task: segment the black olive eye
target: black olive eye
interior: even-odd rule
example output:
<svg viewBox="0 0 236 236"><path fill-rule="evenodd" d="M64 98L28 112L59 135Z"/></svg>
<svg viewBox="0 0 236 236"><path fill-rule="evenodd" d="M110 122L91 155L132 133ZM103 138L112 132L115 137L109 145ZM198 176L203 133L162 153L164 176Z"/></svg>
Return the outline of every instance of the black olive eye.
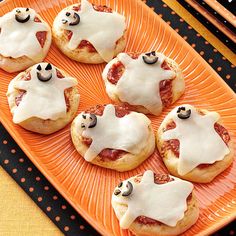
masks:
<svg viewBox="0 0 236 236"><path fill-rule="evenodd" d="M157 52L153 51L149 53L146 53L143 57L142 55L143 60L146 64L150 64L148 65L155 64L158 60L158 56L157 58L156 53Z"/></svg>
<svg viewBox="0 0 236 236"><path fill-rule="evenodd" d="M95 114L90 114L90 118L91 122L89 124L88 128L92 128L96 126L97 122L97 118Z"/></svg>
<svg viewBox="0 0 236 236"><path fill-rule="evenodd" d="M66 16L70 16L72 14L70 12L66 12Z"/></svg>
<svg viewBox="0 0 236 236"><path fill-rule="evenodd" d="M51 64L49 62L48 64L45 68L45 70L51 70L52 68Z"/></svg>
<svg viewBox="0 0 236 236"><path fill-rule="evenodd" d="M121 190L117 189L114 191L114 195L119 195L121 192Z"/></svg>
<svg viewBox="0 0 236 236"><path fill-rule="evenodd" d="M86 119L86 115L84 113L82 116L83 119Z"/></svg>
<svg viewBox="0 0 236 236"><path fill-rule="evenodd" d="M29 8L26 8L26 11L29 11Z"/></svg>
<svg viewBox="0 0 236 236"><path fill-rule="evenodd" d="M119 188L122 187L123 183L124 182L120 182L118 186Z"/></svg>
<svg viewBox="0 0 236 236"><path fill-rule="evenodd" d="M18 9L16 9L17 14L18 13L20 13L22 12Z"/></svg>
<svg viewBox="0 0 236 236"><path fill-rule="evenodd" d="M40 64L39 64L36 69L40 71L42 70L42 68Z"/></svg>
<svg viewBox="0 0 236 236"><path fill-rule="evenodd" d="M126 196L125 197L130 195L131 194L133 190L133 186L131 182L129 181L127 181L126 188L127 186L127 190L122 193L122 196Z"/></svg>
<svg viewBox="0 0 236 236"><path fill-rule="evenodd" d="M179 107L177 111L177 114L178 118L183 119L188 119L191 115L191 109L186 110L186 108L184 107Z"/></svg>

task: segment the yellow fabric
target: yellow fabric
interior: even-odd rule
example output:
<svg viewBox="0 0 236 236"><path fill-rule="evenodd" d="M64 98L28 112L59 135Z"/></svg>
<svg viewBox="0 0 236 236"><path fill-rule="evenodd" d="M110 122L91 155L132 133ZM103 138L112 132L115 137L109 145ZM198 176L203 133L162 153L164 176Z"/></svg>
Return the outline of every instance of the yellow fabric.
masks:
<svg viewBox="0 0 236 236"><path fill-rule="evenodd" d="M47 236L58 236L63 235L56 226L50 220L38 207L30 198L0 166L0 235L9 236L30 236L34 235Z"/></svg>
<svg viewBox="0 0 236 236"><path fill-rule="evenodd" d="M57 228L49 219L36 205L7 174L7 173L0 168L0 235L9 236L19 235L24 236L30 235L51 236L49 235L57 236L62 234ZM187 22L195 29L215 47L220 52L228 59L234 64L236 64L235 54L222 43L200 23L193 17L177 2L173 0L165 0L166 4L170 6L175 11Z"/></svg>

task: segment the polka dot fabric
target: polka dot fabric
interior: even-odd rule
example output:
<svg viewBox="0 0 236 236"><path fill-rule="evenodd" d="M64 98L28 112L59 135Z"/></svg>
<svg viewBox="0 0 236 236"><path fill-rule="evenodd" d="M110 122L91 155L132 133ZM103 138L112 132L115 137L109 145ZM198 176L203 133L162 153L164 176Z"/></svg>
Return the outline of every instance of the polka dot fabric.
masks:
<svg viewBox="0 0 236 236"><path fill-rule="evenodd" d="M63 198L46 179L36 168L17 145L1 124L0 125L0 164L24 190L55 224L59 227L63 234L71 236L78 235L80 236L99 235ZM206 41L181 18L166 5L163 2L154 0L147 0L146 3L173 28L212 66L234 91L236 91L236 82L234 81L236 76L234 68L223 56ZM214 236L229 235L235 235L234 223L232 223L214 235Z"/></svg>

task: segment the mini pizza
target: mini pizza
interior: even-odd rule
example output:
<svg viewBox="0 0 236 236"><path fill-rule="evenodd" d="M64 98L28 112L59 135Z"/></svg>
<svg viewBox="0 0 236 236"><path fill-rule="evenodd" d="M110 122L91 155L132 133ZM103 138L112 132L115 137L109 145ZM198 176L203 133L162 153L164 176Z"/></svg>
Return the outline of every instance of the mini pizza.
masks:
<svg viewBox="0 0 236 236"><path fill-rule="evenodd" d="M14 72L23 70L33 65L42 61L46 56L50 47L51 43L51 31L49 26L33 9L27 8L22 8L18 7L0 18L0 68L8 72Z"/></svg>
<svg viewBox="0 0 236 236"><path fill-rule="evenodd" d="M229 167L233 160L233 143L227 130L222 124L220 117L218 113L196 108L190 105L183 105L178 107L177 107L170 112L163 121L158 130L157 135L157 146L165 164L170 173L181 178L195 182L204 183L211 182L216 176Z"/></svg>
<svg viewBox="0 0 236 236"><path fill-rule="evenodd" d="M159 235L168 236L181 234L195 224L199 215L198 203L193 192L193 184L189 182L164 174L158 174L154 173L150 170L146 170L144 174L138 175L130 178L120 183L115 189L112 196L112 206L119 221L121 229L129 229L136 235L143 235L148 236Z"/></svg>
<svg viewBox="0 0 236 236"><path fill-rule="evenodd" d="M160 53L153 51L154 52L140 54L134 53L121 53L115 58L107 64L102 74L103 79L105 83L107 93L112 100L120 104L128 106L129 109L144 113L150 113L156 115L160 114L164 107L168 107L173 103L183 94L185 86L184 78L183 78L181 70L176 62Z"/></svg>
<svg viewBox="0 0 236 236"><path fill-rule="evenodd" d="M53 37L55 42L59 48L65 55L74 60L84 63L97 64L110 61L111 59L125 48L126 42L125 36L126 28L125 17L115 12L110 7L97 5L90 3L86 0L81 0L81 3L72 5L62 10L57 16L54 21L52 30L53 32Z"/></svg>
<svg viewBox="0 0 236 236"><path fill-rule="evenodd" d="M85 160L96 165L119 171L125 171L133 169L139 165L152 154L155 148L155 140L150 120L144 115L140 113L131 112L124 107L109 105L99 105L79 114L72 123L71 132L72 140L77 151L83 156Z"/></svg>
<svg viewBox="0 0 236 236"><path fill-rule="evenodd" d="M77 83L76 79L71 77L63 71L48 63L37 64L16 76L9 84L7 95L10 109L13 116L13 122L28 130L43 134L50 134L57 131L65 126L75 117L79 103L79 95L76 87Z"/></svg>

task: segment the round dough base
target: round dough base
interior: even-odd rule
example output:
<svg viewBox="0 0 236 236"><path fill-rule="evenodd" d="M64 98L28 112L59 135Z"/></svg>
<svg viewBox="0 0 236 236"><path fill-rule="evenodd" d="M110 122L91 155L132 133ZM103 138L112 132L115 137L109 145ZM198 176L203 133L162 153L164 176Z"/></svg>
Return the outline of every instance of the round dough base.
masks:
<svg viewBox="0 0 236 236"><path fill-rule="evenodd" d="M149 136L144 149L137 155L131 154L130 153L126 154L125 154L120 158L114 161L110 161L106 160L106 161L101 160L101 157L97 156L91 163L99 166L107 168L116 170L120 172L131 170L137 167L153 153L155 148L155 139L152 127L150 125L149 127ZM88 146L84 144L81 140L81 134L76 128L76 121L77 117L76 117L71 126L71 135L73 143L76 149L83 158L85 154L88 149Z"/></svg>
<svg viewBox="0 0 236 236"><path fill-rule="evenodd" d="M51 45L52 37L50 29L48 25L49 30L47 33L47 35L44 46L41 53L36 55L32 59L26 56L18 57L20 58L5 57L0 54L0 68L10 73L21 71L26 69L33 65L43 61L47 54ZM37 14L36 16L40 19L42 23L48 24Z"/></svg>
<svg viewBox="0 0 236 236"><path fill-rule="evenodd" d="M194 194L192 192L192 196L187 205L187 210L186 210L183 218L179 221L178 221L176 226L174 227L169 226L161 223L155 224L142 224L138 222L134 221L131 225L129 229L130 230L136 235L139 236L167 236L178 235L184 232L197 222L195 221L197 221L199 214L199 209L197 200ZM116 215L119 220L120 220L127 210L127 206L123 204L122 204L112 201L112 205ZM134 178L132 176L131 180Z"/></svg>
<svg viewBox="0 0 236 236"><path fill-rule="evenodd" d="M230 153L224 157L224 159L220 161L216 161L216 162L208 166L202 168L197 167L195 168L190 172L185 175L180 175L177 170L179 158L175 156L173 152L170 150L166 150L163 154L163 161L168 170L171 174L180 178L194 182L201 183L207 183L211 182L214 178L230 166L233 161L234 155L234 151L232 139L228 144L230 151ZM159 128L156 137L157 147L160 153L162 153L162 147L164 143L164 142L161 137L163 133L162 129L167 125L169 121L165 119ZM206 114L209 113L207 112L209 111L201 109L197 109L205 114ZM217 123L221 124L220 120Z"/></svg>
<svg viewBox="0 0 236 236"><path fill-rule="evenodd" d="M182 76L182 71L178 65L175 61L167 57L166 56L166 60L168 64L176 74L176 78L172 80L172 104L181 97L181 96L184 92L185 88L185 84L183 74ZM120 105L123 105L128 104L124 101L121 101L118 94L117 95L116 86L108 81L107 76L110 67L118 61L118 58L114 58L111 62L108 63L103 73L103 79L105 83L106 89L106 91L111 100ZM146 114L152 114L148 109L141 105L137 105L133 106L131 104L130 109L132 110ZM160 114L155 114L158 115Z"/></svg>
<svg viewBox="0 0 236 236"><path fill-rule="evenodd" d="M50 134L55 132L61 129L71 122L75 116L76 115L79 104L79 95L78 91L76 87L71 87L73 88L66 89L65 92L69 99L69 104L70 108L65 117L60 118L56 120L45 120L35 117L30 118L18 124L22 127L30 131L31 131L42 134ZM19 95L19 90L14 88L13 86L15 81L19 80L22 76L24 76L26 72L23 72L19 74L10 82L7 94L9 106L12 113L13 114L14 114L14 110L17 106L15 102L15 98ZM63 71L58 69L63 75L67 75L68 74Z"/></svg>

